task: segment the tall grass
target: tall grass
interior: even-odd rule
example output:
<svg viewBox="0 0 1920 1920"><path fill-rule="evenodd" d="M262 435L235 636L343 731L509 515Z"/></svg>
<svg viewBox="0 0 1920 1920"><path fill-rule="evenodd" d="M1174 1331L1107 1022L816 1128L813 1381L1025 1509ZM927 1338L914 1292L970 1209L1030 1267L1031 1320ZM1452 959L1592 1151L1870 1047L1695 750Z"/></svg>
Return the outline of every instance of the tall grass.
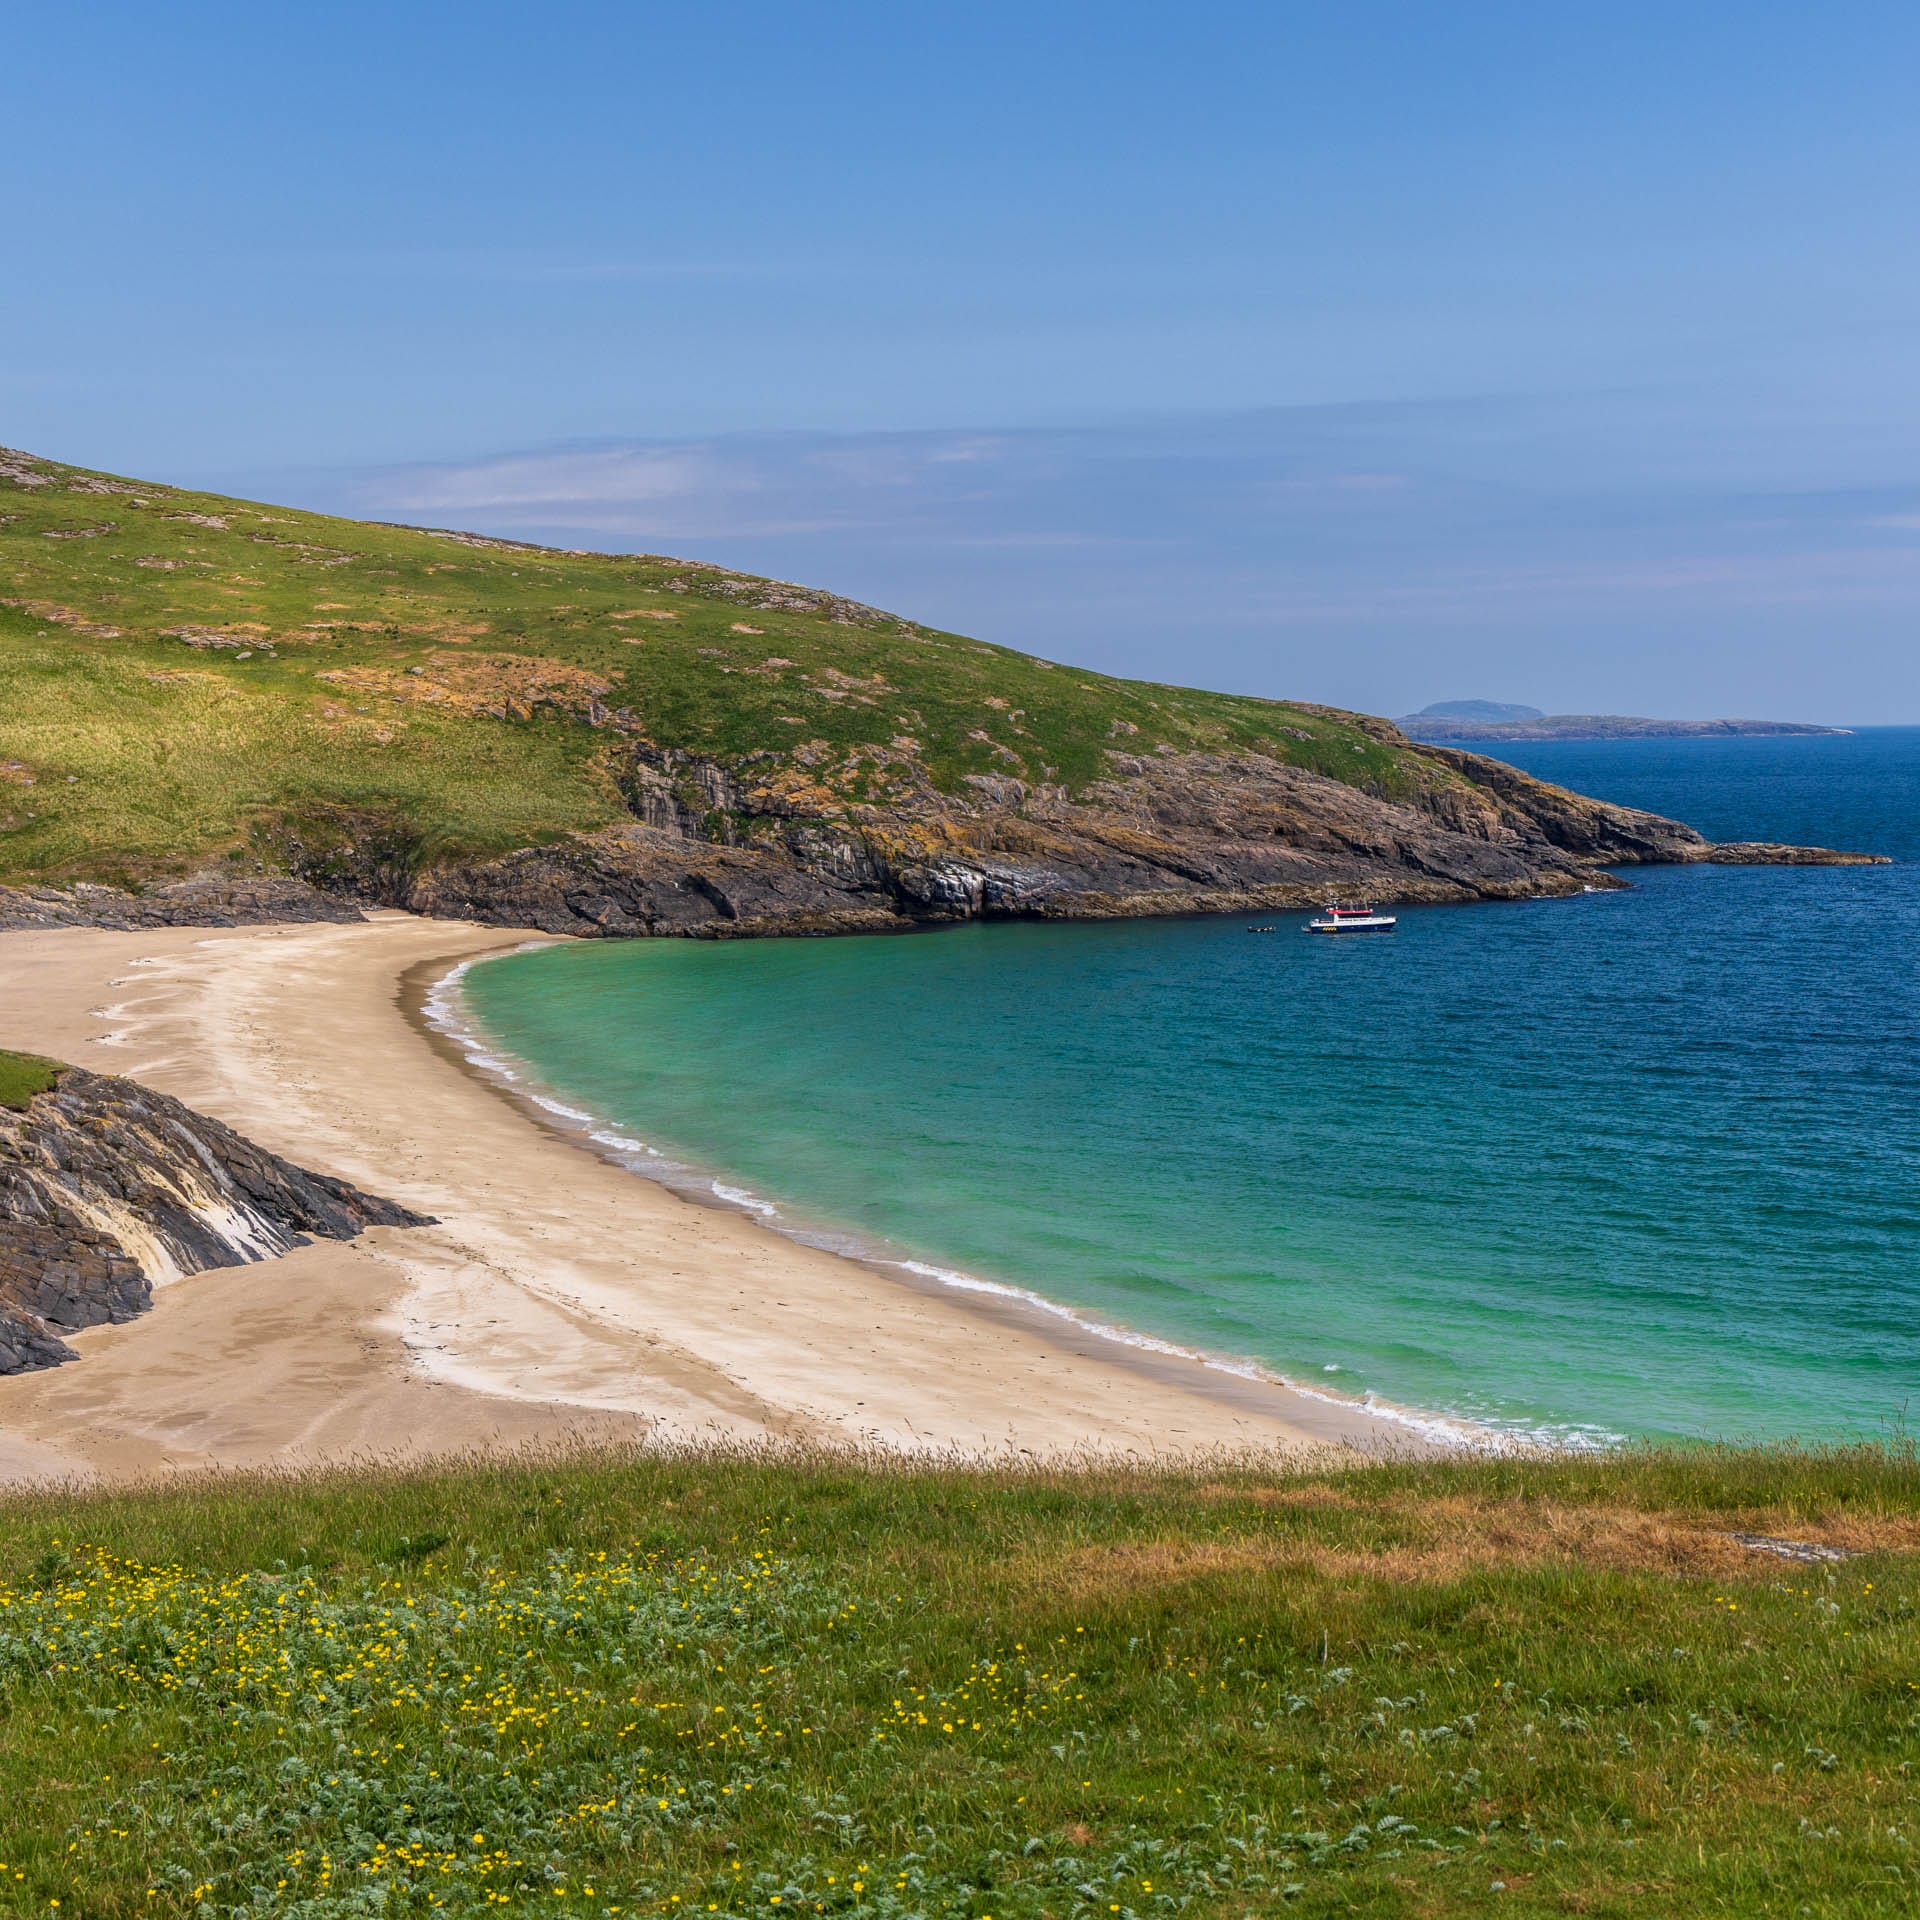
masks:
<svg viewBox="0 0 1920 1920"><path fill-rule="evenodd" d="M1162 1468L918 1465L848 1453L595 1453L198 1482L126 1494L41 1493L0 1507L0 1899L18 1913L328 1915L514 1912L1064 1916L1305 1913L1886 1914L1909 1906L1920 1716L1920 1464L1892 1447L1274 1468L1240 1460ZM1851 1557L1804 1563L1738 1543L1736 1532L1823 1543Z"/></svg>

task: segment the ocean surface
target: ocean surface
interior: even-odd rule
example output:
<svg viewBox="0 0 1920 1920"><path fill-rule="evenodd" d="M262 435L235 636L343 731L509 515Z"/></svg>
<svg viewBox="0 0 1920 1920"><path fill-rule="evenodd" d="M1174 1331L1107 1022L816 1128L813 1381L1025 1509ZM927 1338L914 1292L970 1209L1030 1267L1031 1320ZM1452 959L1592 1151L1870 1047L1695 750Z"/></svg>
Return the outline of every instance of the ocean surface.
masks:
<svg viewBox="0 0 1920 1920"><path fill-rule="evenodd" d="M1635 1437L1831 1437L1901 1432L1920 1388L1920 727L1829 738L1532 744L1508 756L1546 779L1685 819L1711 836L1839 845L1894 855L1891 869L1639 869L1632 891L1551 902L1402 909L1396 935L1338 941L1303 936L1299 914L1252 938L1242 917L1084 925L978 925L918 936L732 943L606 943L515 954L470 970L463 1014L524 1080L573 1108L647 1170L758 1209L780 1227L967 1284L1015 1287L1116 1330L1262 1366L1297 1383L1580 1443Z"/></svg>

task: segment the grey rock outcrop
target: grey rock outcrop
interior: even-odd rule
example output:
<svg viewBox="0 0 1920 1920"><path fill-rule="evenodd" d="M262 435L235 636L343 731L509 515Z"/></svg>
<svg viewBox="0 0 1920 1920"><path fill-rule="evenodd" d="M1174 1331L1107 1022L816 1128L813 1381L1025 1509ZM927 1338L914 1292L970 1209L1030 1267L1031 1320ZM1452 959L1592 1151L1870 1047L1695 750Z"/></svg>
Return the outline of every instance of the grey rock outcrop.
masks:
<svg viewBox="0 0 1920 1920"><path fill-rule="evenodd" d="M1475 753L1409 743L1388 722L1365 722L1379 739L1404 750L1405 777L1390 791L1373 791L1254 752L1110 754L1107 777L1078 793L1001 776L973 776L956 795L921 784L881 805L854 803L783 768L727 767L639 746L624 780L632 823L479 862L414 863L381 850L358 867L331 854L323 884L412 911L591 937L666 934L705 936L873 931L981 917L1071 918L1282 909L1317 904L1336 891L1410 903L1553 896L1621 885L1609 867L1785 858L1779 851L1717 847L1675 820L1582 797ZM1808 851L1809 863L1855 858Z"/></svg>
<svg viewBox="0 0 1920 1920"><path fill-rule="evenodd" d="M1730 842L1713 845L1705 857L1712 863L1726 865L1819 866L1890 865L1887 856L1766 842Z"/></svg>
<svg viewBox="0 0 1920 1920"><path fill-rule="evenodd" d="M304 1170L167 1096L129 1081L75 1069L19 1110L0 1107L0 1375L49 1366L76 1357L60 1336L83 1328L129 1320L148 1309L154 1284L180 1275L271 1258L313 1237L350 1239L371 1225L429 1225L423 1217L339 1180Z"/></svg>
<svg viewBox="0 0 1920 1920"><path fill-rule="evenodd" d="M170 926L215 927L279 923L354 922L365 917L352 901L324 893L299 879L276 875L236 879L221 876L202 876L166 883L139 893L85 882L68 888L0 886L0 931L39 928L84 927L125 930Z"/></svg>

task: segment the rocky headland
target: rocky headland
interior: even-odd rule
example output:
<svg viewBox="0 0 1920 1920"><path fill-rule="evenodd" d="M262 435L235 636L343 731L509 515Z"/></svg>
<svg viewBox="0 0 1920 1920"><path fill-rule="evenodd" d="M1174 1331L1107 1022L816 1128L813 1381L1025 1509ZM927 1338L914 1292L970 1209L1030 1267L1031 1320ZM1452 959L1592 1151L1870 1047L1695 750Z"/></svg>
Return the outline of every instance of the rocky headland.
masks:
<svg viewBox="0 0 1920 1920"><path fill-rule="evenodd" d="M423 1217L346 1183L296 1166L172 1098L124 1079L67 1067L50 1087L15 1107L0 1105L0 1376L53 1366L77 1357L63 1336L88 1327L130 1320L148 1309L154 1285L190 1273L266 1260L314 1237L349 1240L368 1227L428 1225Z"/></svg>
<svg viewBox="0 0 1920 1920"><path fill-rule="evenodd" d="M0 889L0 927L203 925L354 919L366 905L586 937L681 935L716 937L893 930L977 918L1093 918L1308 907L1343 892L1403 903L1544 898L1625 884L1608 869L1653 864L1876 864L1879 856L1757 843L1714 844L1677 820L1586 798L1474 753L1409 742L1387 721L1357 722L1397 751L1398 787L1379 793L1257 753L1111 755L1108 776L1081 793L996 775L973 775L957 797L922 782L883 805L859 805L782 767L746 770L633 744L622 779L634 814L627 822L482 861L425 862L374 824L286 854L297 878L204 877L135 894L107 887Z"/></svg>
<svg viewBox="0 0 1920 1920"><path fill-rule="evenodd" d="M1108 777L1082 794L979 775L961 799L923 790L907 806L846 807L786 784L759 786L713 764L649 767L641 820L500 860L401 876L372 864L316 876L365 900L495 923L590 935L868 930L981 917L1080 918L1307 907L1341 891L1409 903L1541 897L1621 884L1606 867L1746 858L1656 815L1585 799L1473 754L1427 749L1406 761L1418 770L1400 793L1376 793L1257 754L1113 755ZM689 784L718 804L695 809L681 795ZM718 814L732 831L709 839L703 825ZM1415 754L1384 722L1369 722L1385 738ZM1846 858L1808 849L1807 861Z"/></svg>
<svg viewBox="0 0 1920 1920"><path fill-rule="evenodd" d="M586 936L861 931L1002 915L1053 918L1286 909L1347 892L1406 902L1525 898L1621 884L1612 870L1647 863L1785 858L1778 850L1715 847L1682 823L1584 798L1470 751L1417 739L1391 722L1316 704L1117 678L924 625L840 595L668 556L559 551L470 534L359 523L168 487L0 453L0 680L0 928L231 926L353 917L371 905ZM1805 849L1795 862L1861 858Z"/></svg>

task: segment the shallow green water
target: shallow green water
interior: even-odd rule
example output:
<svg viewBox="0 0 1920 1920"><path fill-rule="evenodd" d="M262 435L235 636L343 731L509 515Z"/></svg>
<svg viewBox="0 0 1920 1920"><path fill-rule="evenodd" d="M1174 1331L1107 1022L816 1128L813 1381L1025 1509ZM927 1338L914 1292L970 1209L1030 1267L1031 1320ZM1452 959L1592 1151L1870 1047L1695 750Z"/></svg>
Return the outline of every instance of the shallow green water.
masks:
<svg viewBox="0 0 1920 1920"><path fill-rule="evenodd" d="M740 943L609 943L508 956L466 976L465 1005L491 1042L651 1165L777 1211L781 1225L970 1279L1014 1286L1134 1333L1264 1364L1299 1382L1563 1436L1821 1434L1882 1430L1920 1383L1920 895L1913 865L1877 870L1666 869L1641 873L1635 892L1554 903L1405 910L1392 937L1308 940L1292 915L1258 938L1237 918L1073 926L979 926L915 937ZM1920 732L1888 730L1844 741L1631 743L1534 749L1526 761L1550 777L1690 818L1718 837L1815 839L1920 854Z"/></svg>

